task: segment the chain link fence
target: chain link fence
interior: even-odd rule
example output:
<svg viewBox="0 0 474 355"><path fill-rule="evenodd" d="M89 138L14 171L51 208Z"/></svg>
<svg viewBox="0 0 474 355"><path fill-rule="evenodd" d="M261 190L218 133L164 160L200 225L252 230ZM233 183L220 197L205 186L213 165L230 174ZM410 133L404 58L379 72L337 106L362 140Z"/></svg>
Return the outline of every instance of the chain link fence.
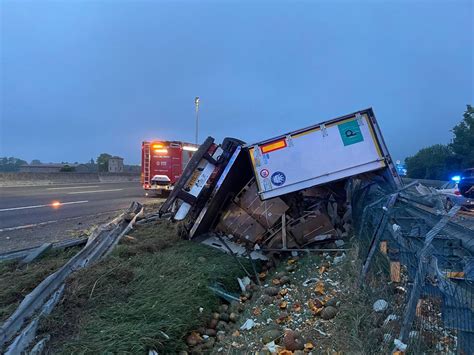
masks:
<svg viewBox="0 0 474 355"><path fill-rule="evenodd" d="M415 354L472 354L474 350L474 286L474 230L458 223L460 205L447 210L445 199L437 191L414 182L397 191L393 191L383 177L372 177L349 180L347 191L351 194L353 219L355 226L356 241L359 246L362 268L360 276L360 287L373 298L374 329L366 338L372 345L368 348L371 353L387 353L400 351Z"/></svg>

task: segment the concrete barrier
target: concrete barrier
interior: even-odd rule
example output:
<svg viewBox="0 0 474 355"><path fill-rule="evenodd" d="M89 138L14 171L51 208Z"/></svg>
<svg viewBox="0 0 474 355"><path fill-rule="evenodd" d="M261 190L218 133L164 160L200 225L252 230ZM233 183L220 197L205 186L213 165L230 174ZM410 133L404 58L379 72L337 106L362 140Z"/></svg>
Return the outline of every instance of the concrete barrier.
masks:
<svg viewBox="0 0 474 355"><path fill-rule="evenodd" d="M438 188L440 187L448 181L433 180L421 179L415 179L403 177L402 179L404 183L408 184L409 183L416 180L420 183L426 186L435 187L433 188Z"/></svg>
<svg viewBox="0 0 474 355"><path fill-rule="evenodd" d="M136 182L140 182L140 175L135 173L83 173L69 172L47 173L0 173L0 187L33 186L37 186L63 184L103 183L118 182L127 182L131 181Z"/></svg>
<svg viewBox="0 0 474 355"><path fill-rule="evenodd" d="M99 173L98 175L100 182L108 183L113 182L139 182L140 180L140 174L132 173Z"/></svg>

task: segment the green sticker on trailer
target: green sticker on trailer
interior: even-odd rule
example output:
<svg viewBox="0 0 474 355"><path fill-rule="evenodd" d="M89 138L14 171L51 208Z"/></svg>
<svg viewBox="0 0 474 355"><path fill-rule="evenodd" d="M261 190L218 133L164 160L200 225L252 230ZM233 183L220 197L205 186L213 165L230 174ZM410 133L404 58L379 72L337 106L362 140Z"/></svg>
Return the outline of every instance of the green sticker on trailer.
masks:
<svg viewBox="0 0 474 355"><path fill-rule="evenodd" d="M364 140L364 139L357 120L353 120L338 125L339 130L344 146L346 146L361 142Z"/></svg>

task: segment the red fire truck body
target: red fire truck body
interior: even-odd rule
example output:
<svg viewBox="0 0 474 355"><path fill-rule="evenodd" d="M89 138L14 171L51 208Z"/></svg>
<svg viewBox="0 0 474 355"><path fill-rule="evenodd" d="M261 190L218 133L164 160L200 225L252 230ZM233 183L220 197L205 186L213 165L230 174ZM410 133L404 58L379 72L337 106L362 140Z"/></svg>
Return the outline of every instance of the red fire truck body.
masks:
<svg viewBox="0 0 474 355"><path fill-rule="evenodd" d="M189 143L176 141L144 141L142 144L142 165L141 180L143 188L148 192L153 191L159 194L164 190L171 190L174 184L180 177L184 168L198 147L197 145Z"/></svg>

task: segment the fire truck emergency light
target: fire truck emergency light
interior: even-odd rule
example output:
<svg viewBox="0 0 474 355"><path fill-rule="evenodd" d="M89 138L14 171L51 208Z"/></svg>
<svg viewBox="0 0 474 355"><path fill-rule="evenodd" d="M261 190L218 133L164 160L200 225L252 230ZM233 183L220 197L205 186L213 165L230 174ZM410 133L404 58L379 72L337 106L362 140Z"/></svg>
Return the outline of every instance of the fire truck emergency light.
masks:
<svg viewBox="0 0 474 355"><path fill-rule="evenodd" d="M182 149L186 151L197 151L198 149L197 147L189 146L183 146Z"/></svg>

